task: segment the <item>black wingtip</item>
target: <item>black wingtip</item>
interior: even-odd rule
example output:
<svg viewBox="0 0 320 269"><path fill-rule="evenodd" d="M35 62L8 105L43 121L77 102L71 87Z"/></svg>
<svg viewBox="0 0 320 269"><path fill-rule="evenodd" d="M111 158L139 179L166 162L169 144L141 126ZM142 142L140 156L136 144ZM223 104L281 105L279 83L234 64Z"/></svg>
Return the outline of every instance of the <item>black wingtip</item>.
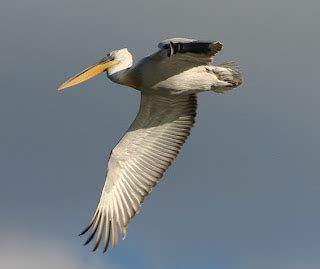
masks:
<svg viewBox="0 0 320 269"><path fill-rule="evenodd" d="M94 236L94 232L92 232L92 233L87 239L83 245L85 246L86 245L91 241Z"/></svg>
<svg viewBox="0 0 320 269"><path fill-rule="evenodd" d="M84 246L86 246L92 239L94 235L94 233L92 233L87 239L83 245Z"/></svg>
<svg viewBox="0 0 320 269"><path fill-rule="evenodd" d="M98 213L97 211L91 220L85 228L80 234L77 235L80 236L81 236L87 232L92 226L96 219L98 215Z"/></svg>
<svg viewBox="0 0 320 269"><path fill-rule="evenodd" d="M84 244L85 245L87 245L93 238L97 231L98 225L100 221L101 217L101 214L100 214L98 219L97 219L93 228L92 227L92 231L90 235L91 236L89 236Z"/></svg>
<svg viewBox="0 0 320 269"><path fill-rule="evenodd" d="M107 226L105 233L105 240L104 244L103 253L105 253L108 249L110 240L111 230L111 222L109 221L107 221L106 226L107 224L106 228Z"/></svg>
<svg viewBox="0 0 320 269"><path fill-rule="evenodd" d="M78 236L82 236L83 235L87 232L90 227L87 229L87 228L80 233L79 232Z"/></svg>
<svg viewBox="0 0 320 269"><path fill-rule="evenodd" d="M83 235L90 229L93 224L93 220L91 223L87 225L87 226L82 232L78 234L78 236L82 236Z"/></svg>

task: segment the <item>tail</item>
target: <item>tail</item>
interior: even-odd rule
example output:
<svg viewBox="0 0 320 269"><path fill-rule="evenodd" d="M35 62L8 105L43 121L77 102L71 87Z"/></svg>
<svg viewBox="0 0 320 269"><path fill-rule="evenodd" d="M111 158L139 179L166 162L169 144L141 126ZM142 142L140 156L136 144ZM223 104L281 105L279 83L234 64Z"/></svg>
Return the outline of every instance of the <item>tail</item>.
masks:
<svg viewBox="0 0 320 269"><path fill-rule="evenodd" d="M226 78L228 82L232 83L232 87L237 87L241 85L242 84L242 80L240 68L235 62L225 62L217 66L225 70L222 71L222 78ZM221 79L224 80L226 79Z"/></svg>
<svg viewBox="0 0 320 269"><path fill-rule="evenodd" d="M225 62L219 65L215 66L214 67L213 72L218 76L216 77L220 80L222 88L215 89L214 91L221 92L223 92L231 88L235 88L241 85L242 83L240 68L236 63L232 62Z"/></svg>

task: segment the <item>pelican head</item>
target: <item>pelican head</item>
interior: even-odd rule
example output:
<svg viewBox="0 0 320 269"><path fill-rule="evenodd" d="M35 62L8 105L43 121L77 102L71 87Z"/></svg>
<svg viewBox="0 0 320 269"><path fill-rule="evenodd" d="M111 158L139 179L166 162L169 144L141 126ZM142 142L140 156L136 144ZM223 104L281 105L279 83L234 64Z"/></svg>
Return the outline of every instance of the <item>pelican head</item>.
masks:
<svg viewBox="0 0 320 269"><path fill-rule="evenodd" d="M74 86L92 78L104 72L107 72L108 77L117 83L120 78L120 71L126 70L132 66L133 61L131 53L125 48L122 49L113 51L109 53L103 58L99 61L93 65L89 67L72 77L62 84L58 89L60 91L70 87Z"/></svg>

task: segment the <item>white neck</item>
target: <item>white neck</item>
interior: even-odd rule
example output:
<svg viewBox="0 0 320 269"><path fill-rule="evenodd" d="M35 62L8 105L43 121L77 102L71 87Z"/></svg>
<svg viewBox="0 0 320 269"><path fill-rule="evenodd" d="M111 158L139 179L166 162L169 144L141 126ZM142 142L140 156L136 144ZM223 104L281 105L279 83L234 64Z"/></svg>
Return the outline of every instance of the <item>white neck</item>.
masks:
<svg viewBox="0 0 320 269"><path fill-rule="evenodd" d="M121 59L119 63L115 65L110 67L107 71L108 77L110 77L122 71L124 71L132 66L133 62L132 63L132 59Z"/></svg>

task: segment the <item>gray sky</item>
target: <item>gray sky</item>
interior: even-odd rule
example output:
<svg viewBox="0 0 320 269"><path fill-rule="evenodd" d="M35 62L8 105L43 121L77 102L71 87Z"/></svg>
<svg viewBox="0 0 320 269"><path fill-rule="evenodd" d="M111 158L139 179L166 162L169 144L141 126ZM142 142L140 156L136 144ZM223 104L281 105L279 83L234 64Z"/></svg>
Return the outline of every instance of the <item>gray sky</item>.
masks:
<svg viewBox="0 0 320 269"><path fill-rule="evenodd" d="M252 0L198 1L140 1L64 0L2 0L0 7L0 125L0 159L1 163L0 192L0 264L10 269L25 268L39 269L49 263L55 268L90 268L95 269L142 268L295 269L313 269L320 267L320 195L319 171L320 101L318 68L319 62L319 29L320 3L315 0L284 0L256 1ZM158 41L175 36L219 40L226 46L215 61L234 60L241 63L245 84L239 89L223 95L204 93L199 96L199 106L196 126L178 158L159 185L146 200L141 211L129 226L127 239L114 250L104 255L81 245L85 240L76 236L88 221L96 206L104 180L106 161L109 152L135 116L138 108L139 94L133 90L113 84L103 76L60 94L54 90L61 82L104 56L106 51L127 47L138 59L156 50Z"/></svg>

